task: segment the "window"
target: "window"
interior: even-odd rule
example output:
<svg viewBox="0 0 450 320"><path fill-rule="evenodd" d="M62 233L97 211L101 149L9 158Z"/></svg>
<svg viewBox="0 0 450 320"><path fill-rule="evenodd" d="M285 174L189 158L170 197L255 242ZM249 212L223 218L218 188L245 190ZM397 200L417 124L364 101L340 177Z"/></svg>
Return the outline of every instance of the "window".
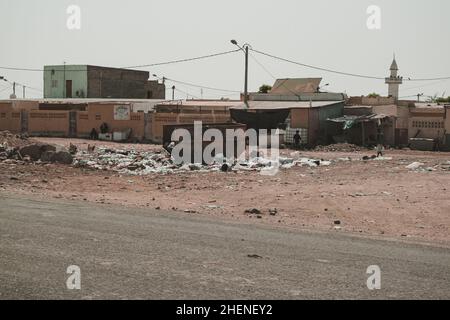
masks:
<svg viewBox="0 0 450 320"><path fill-rule="evenodd" d="M95 116L95 120L101 120L101 115L100 114L96 114Z"/></svg>

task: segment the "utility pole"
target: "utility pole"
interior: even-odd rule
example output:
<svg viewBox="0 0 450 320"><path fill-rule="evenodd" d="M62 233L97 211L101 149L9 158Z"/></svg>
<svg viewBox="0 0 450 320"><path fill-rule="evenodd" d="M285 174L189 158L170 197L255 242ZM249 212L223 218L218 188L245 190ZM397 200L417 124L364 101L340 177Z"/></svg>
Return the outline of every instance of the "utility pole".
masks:
<svg viewBox="0 0 450 320"><path fill-rule="evenodd" d="M236 46L245 53L245 74L244 93L244 103L248 109L248 68L249 48L249 44L244 44L244 46L242 47L238 44L236 40L231 40L231 43Z"/></svg>
<svg viewBox="0 0 450 320"><path fill-rule="evenodd" d="M247 45L245 45L245 77L244 96L244 102L247 107L248 107L248 66L249 50L249 46Z"/></svg>
<svg viewBox="0 0 450 320"><path fill-rule="evenodd" d="M23 99L25 99L26 95L25 89L26 91L26 86L23 86Z"/></svg>
<svg viewBox="0 0 450 320"><path fill-rule="evenodd" d="M63 70L63 98L66 98L66 63L64 60L63 65L64 63Z"/></svg>
<svg viewBox="0 0 450 320"><path fill-rule="evenodd" d="M174 99L175 89L176 89L175 85L173 86L172 87L172 101L176 100Z"/></svg>

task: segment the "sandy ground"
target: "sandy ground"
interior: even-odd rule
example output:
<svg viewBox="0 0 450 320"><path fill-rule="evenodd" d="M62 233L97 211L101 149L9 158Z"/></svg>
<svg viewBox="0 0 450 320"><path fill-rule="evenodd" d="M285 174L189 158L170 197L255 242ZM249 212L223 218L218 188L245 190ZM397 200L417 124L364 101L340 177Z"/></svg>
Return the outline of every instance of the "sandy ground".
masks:
<svg viewBox="0 0 450 320"><path fill-rule="evenodd" d="M276 225L284 227L339 232L357 233L363 235L423 241L450 245L450 171L441 169L440 165L450 160L450 153L437 153L395 150L386 152L393 160L360 162L363 155L372 155L373 152L342 153L338 152L301 152L304 156L327 160L345 157L350 157L355 160L338 162L326 167L297 167L283 170L275 176L263 176L256 172L223 173L219 172L202 173L190 172L173 175L124 176L113 172L91 170L62 165L25 163L15 164L0 162L0 194L21 194L44 198L60 198L137 207L145 207L181 211L191 215L205 215L234 220L240 222ZM39 141L67 146L71 141L83 151L91 141L46 138ZM104 145L124 149L157 150L160 146L148 145L137 145L97 142L97 146ZM404 167L415 161L425 162L425 167L436 166L436 171L418 172L409 170ZM260 210L262 214L251 214L244 211L254 208ZM284 149L283 153L288 154L292 152Z"/></svg>

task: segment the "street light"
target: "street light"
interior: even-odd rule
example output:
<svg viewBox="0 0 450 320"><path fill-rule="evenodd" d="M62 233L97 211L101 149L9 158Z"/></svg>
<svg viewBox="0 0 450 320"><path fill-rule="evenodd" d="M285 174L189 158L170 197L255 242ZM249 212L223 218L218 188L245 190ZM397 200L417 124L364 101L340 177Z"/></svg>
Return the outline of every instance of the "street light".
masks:
<svg viewBox="0 0 450 320"><path fill-rule="evenodd" d="M321 89L330 85L329 83L328 83L324 85L320 87L321 86L317 87L317 93L321 93L320 92Z"/></svg>
<svg viewBox="0 0 450 320"><path fill-rule="evenodd" d="M249 50L249 46L248 44L244 44L243 47L240 46L237 41L233 39L233 40L230 41L232 44L236 46L245 53L245 75L244 94L244 102L248 109L248 64Z"/></svg>

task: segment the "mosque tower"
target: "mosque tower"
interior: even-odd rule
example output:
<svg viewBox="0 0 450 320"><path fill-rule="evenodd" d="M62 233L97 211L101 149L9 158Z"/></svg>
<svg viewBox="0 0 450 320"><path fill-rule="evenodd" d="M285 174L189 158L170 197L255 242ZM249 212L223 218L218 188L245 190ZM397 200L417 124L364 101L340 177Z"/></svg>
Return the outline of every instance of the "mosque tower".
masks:
<svg viewBox="0 0 450 320"><path fill-rule="evenodd" d="M390 68L390 77L385 78L385 83L388 84L388 96L393 97L397 100L399 97L399 87L403 82L403 77L398 76L398 67L394 54L394 58Z"/></svg>

